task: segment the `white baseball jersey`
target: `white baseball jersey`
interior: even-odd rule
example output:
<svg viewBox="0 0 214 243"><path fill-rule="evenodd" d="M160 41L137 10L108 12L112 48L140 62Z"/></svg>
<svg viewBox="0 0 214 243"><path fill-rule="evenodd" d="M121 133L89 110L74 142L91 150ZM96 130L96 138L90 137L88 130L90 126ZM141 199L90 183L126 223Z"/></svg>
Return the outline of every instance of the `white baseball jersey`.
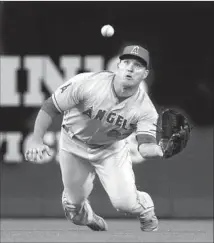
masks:
<svg viewBox="0 0 214 243"><path fill-rule="evenodd" d="M59 87L52 96L54 104L59 111L64 113L62 126L64 125L80 140L89 145L109 145L119 140L126 138L135 130L137 135L138 133L149 134L156 137L156 127L158 115L154 106L142 86L140 86L137 92L132 96L121 102L119 102L113 88L113 80L115 76L114 72L104 71L94 73L81 73L72 78Z"/></svg>

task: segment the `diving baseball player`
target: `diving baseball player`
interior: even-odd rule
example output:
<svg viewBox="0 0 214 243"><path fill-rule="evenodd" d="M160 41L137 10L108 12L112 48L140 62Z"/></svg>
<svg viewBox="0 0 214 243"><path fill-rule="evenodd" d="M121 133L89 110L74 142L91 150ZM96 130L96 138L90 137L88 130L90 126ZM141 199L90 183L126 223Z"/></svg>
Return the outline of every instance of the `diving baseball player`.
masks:
<svg viewBox="0 0 214 243"><path fill-rule="evenodd" d="M107 71L82 73L75 76L59 87L42 105L35 122L33 139L28 145L25 155L26 160L39 163L45 154L50 152L48 146L42 143L44 135L56 115L63 113L63 119L61 131L59 154L59 160L64 188L62 195L62 204L67 218L77 225L84 225L96 231L107 231L107 225L104 219L94 213L87 199L93 188L93 180L97 174L114 207L119 211L134 215L139 218L141 230L146 231L153 231L158 229L158 220L155 214L153 201L147 192L138 191L136 187L129 147L126 138L135 131L139 154L145 159L163 157L163 148L156 143L156 127L158 116L156 109L140 83L148 76L149 54L142 46L126 46L119 58L118 68L115 73Z"/></svg>

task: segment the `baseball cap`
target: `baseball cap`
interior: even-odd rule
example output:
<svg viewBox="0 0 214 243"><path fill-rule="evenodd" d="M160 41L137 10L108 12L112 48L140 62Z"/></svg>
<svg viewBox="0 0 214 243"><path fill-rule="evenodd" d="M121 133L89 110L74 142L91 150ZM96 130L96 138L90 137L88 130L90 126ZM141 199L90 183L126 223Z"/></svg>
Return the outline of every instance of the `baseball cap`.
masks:
<svg viewBox="0 0 214 243"><path fill-rule="evenodd" d="M148 50L147 50L144 48L138 45L129 45L131 46L126 46L123 50L123 51L119 57L122 60L126 58L128 58L132 57L137 59L143 63L144 64L146 63L147 68L149 65L149 54Z"/></svg>

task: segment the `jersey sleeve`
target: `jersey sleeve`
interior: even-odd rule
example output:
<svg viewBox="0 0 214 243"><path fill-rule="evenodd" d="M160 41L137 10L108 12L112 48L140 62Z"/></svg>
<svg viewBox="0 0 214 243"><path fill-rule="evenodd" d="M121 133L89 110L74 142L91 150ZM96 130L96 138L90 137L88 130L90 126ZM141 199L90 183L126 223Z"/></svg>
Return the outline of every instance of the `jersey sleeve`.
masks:
<svg viewBox="0 0 214 243"><path fill-rule="evenodd" d="M154 106L148 96L147 95L145 102L144 103L143 101L142 112L137 124L136 135L143 134L145 134L153 136L156 138L157 125L158 119L158 114Z"/></svg>
<svg viewBox="0 0 214 243"><path fill-rule="evenodd" d="M90 73L82 73L75 76L64 83L59 87L57 89L52 95L52 99L55 106L58 110L59 112L63 112L72 108L76 105L80 103L84 98L84 92L85 94L84 86L84 82L87 82L87 78L92 74Z"/></svg>

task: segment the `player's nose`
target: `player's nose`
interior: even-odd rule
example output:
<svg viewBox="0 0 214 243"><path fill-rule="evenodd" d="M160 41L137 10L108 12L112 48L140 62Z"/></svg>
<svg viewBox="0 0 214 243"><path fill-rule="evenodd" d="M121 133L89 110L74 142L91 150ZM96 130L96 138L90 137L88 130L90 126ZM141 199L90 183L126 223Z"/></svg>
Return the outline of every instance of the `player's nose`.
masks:
<svg viewBox="0 0 214 243"><path fill-rule="evenodd" d="M127 71L129 72L133 72L134 67L132 63L128 64L130 65L127 65Z"/></svg>

